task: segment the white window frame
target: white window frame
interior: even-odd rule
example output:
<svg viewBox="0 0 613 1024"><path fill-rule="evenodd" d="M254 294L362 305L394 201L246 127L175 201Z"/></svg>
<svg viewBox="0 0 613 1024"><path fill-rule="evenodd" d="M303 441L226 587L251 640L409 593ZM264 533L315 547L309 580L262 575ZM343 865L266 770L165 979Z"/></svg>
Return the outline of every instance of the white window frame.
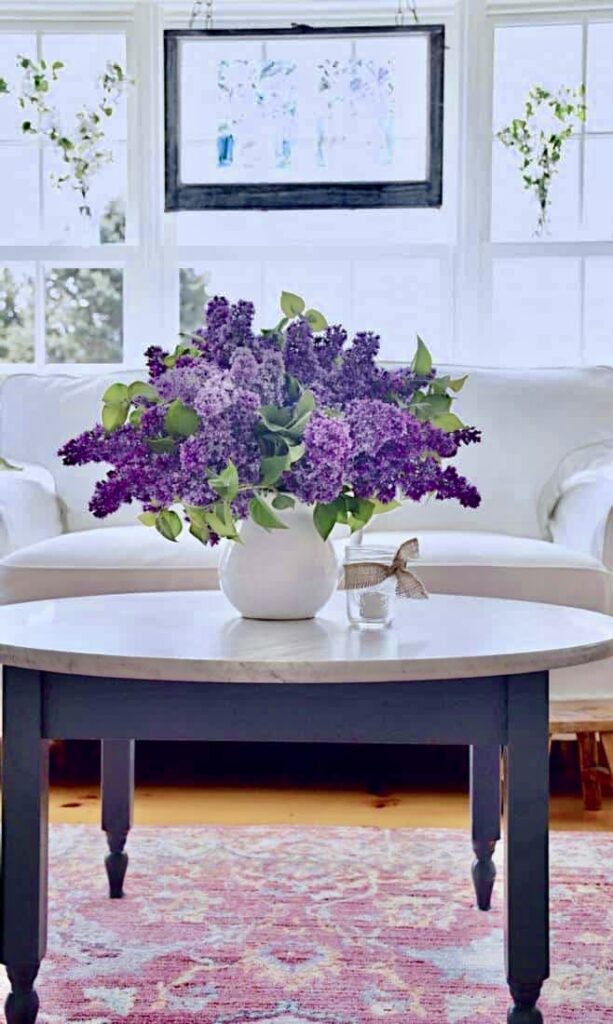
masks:
<svg viewBox="0 0 613 1024"><path fill-rule="evenodd" d="M463 168L465 225L459 234L459 246L469 264L465 280L457 286L467 308L460 347L466 362L475 361L474 355L481 352L481 365L488 365L482 354L497 343L493 335L493 298L492 289L494 261L498 259L548 258L559 257L580 260L581 318L580 353L585 354L585 260L593 256L613 256L613 239L494 241L491 237L494 58L495 32L498 27L509 26L568 24L581 25L583 33L582 76L586 81L588 24L596 22L613 22L613 2L609 0L479 0L465 0L466 32L464 50L464 65L473 63L465 93L466 112L467 160ZM581 128L580 203L584 202L584 150L586 137L604 133L588 131L584 124ZM468 173L471 165L479 170L473 177Z"/></svg>
<svg viewBox="0 0 613 1024"><path fill-rule="evenodd" d="M194 247L177 245L176 214L164 214L163 167L163 27L185 27L192 3L139 0L0 0L0 30L22 31L31 25L43 31L126 32L128 69L138 82L128 97L128 237L125 244L89 247L0 245L0 262L30 262L124 267L124 367L140 368L144 349L151 344L173 345L179 326L179 267L240 259L321 260L321 246L224 245L224 239L212 239ZM490 238L492 153L492 107L494 32L496 25L613 20L613 0L443 0L421 0L419 7L423 21L443 21L447 27L445 187L456 194L457 222L456 235L441 243L385 243L367 247L366 258L399 261L429 257L439 259L442 270L442 321L449 338L453 363L488 365L482 354L497 341L492 338L492 268L494 258L613 255L613 242L492 242ZM300 21L320 25L368 22L393 23L398 0L373 5L372 0L309 0L300 7ZM214 0L217 25L286 24L296 18L295 0ZM0 372L89 373L114 372L118 364L39 364L2 364ZM355 248L331 242L324 259L354 261ZM41 356L41 309L38 313L37 356Z"/></svg>

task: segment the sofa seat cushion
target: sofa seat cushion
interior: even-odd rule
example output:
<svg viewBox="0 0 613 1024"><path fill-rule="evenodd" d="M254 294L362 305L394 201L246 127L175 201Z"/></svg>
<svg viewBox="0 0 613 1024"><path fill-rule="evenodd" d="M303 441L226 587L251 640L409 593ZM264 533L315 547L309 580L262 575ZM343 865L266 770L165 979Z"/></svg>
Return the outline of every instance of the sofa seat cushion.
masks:
<svg viewBox="0 0 613 1024"><path fill-rule="evenodd" d="M218 566L220 546L213 548L203 546L185 532L175 544L164 540L156 531L139 524L63 534L16 551L0 562L0 604L48 598L91 595L123 592L216 589L218 585Z"/></svg>
<svg viewBox="0 0 613 1024"><path fill-rule="evenodd" d="M540 540L493 533L446 531L417 531L413 533L373 530L365 535L364 544L396 548L410 536L416 536L420 544L420 557L413 567L430 592L527 600L579 607L608 613L612 608L613 576L597 558L568 547Z"/></svg>

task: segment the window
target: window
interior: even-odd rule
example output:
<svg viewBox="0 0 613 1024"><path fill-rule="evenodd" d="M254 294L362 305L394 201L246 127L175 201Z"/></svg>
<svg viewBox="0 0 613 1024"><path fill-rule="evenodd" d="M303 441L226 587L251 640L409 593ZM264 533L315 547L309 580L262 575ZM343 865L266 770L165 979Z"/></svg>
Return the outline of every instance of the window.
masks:
<svg viewBox="0 0 613 1024"><path fill-rule="evenodd" d="M587 120L568 142L559 172L552 182L549 222L543 234L536 234L537 199L522 187L516 156L493 139L491 231L492 329L486 359L499 365L566 365L613 361L613 310L607 296L606 275L612 270L611 260L597 255L603 251L613 253L613 199L610 183L613 178L613 75L611 68L613 21L569 16L567 21L524 18L521 24L495 24L493 126L495 132L519 115L530 87L537 84L556 92L562 86L575 88L584 82L587 88Z"/></svg>
<svg viewBox="0 0 613 1024"><path fill-rule="evenodd" d="M74 117L75 103L90 99L105 60L117 58L137 80L111 133L114 158L97 181L91 222L79 216L68 190L57 191L49 179L54 157L38 138L23 137L12 98L0 95L0 375L29 368L41 372L94 372L117 366L138 368L149 344L173 345L179 334L197 329L207 297L219 293L255 301L260 326L276 323L279 290L297 291L334 321L342 320L350 330L379 330L385 360L410 359L418 332L428 341L438 362L503 366L613 362L613 74L613 0L567 0L563 8L546 0L418 0L421 24L445 24L445 79L444 200L442 208L164 211L163 30L186 28L187 9L177 1L142 3L132 0L83 0L78 17L59 0L41 0L16 17L0 0L0 73L16 86L15 56L20 53L63 59L67 67L56 92L63 117ZM568 143L567 154L552 189L551 221L546 234L534 236L535 211L512 156L493 136L519 110L531 85L574 86L586 82L588 120ZM312 22L323 25L372 22L389 28L396 8L340 0L313 10ZM215 10L216 27L271 24L270 6L227 0Z"/></svg>
<svg viewBox="0 0 613 1024"><path fill-rule="evenodd" d="M0 363L41 368L58 364L94 365L124 362L124 288L127 194L127 120L125 104L120 104L110 123L106 139L114 157L95 179L88 200L92 217L83 216L71 182L60 188L52 180L63 173L62 162L42 135L24 136L20 126L29 113L19 111L17 104L21 78L16 62L20 55L48 63L61 59L64 66L49 95L62 125L71 132L79 109L96 104L99 77L109 60L126 66L126 35L124 31L72 31L72 23L51 31L33 22L31 33L0 32L0 73L7 79L11 94L0 96L0 159L3 187L0 193Z"/></svg>

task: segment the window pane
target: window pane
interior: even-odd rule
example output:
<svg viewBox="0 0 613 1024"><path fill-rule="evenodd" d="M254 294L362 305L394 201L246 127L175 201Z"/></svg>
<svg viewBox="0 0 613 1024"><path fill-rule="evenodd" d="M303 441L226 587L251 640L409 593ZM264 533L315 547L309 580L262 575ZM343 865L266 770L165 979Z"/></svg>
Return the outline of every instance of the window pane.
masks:
<svg viewBox="0 0 613 1024"><path fill-rule="evenodd" d="M496 241L538 241L575 239L579 235L580 147L578 137L568 140L559 169L552 180L549 193L550 201L547 226L542 233L538 234L539 203L533 190L524 188L517 154L504 148L498 140L494 141L492 176L492 239Z"/></svg>
<svg viewBox="0 0 613 1024"><path fill-rule="evenodd" d="M5 33L0 32L0 74L8 83L10 95L0 97L0 139L14 139L22 137L21 126L24 116L17 104L16 97L22 78L21 74L16 65L17 57L21 55L35 57L36 53L36 35Z"/></svg>
<svg viewBox="0 0 613 1024"><path fill-rule="evenodd" d="M51 363L115 363L122 361L123 339L123 273L120 269L88 268L71 269L56 267L48 269L46 276L45 312L46 316L46 360Z"/></svg>
<svg viewBox="0 0 613 1024"><path fill-rule="evenodd" d="M613 136L609 137L588 137L585 142L586 150L584 214L584 232L587 237L597 239L610 240L613 236L613 190L610 185L613 180Z"/></svg>
<svg viewBox="0 0 613 1024"><path fill-rule="evenodd" d="M209 289L211 274L202 268L184 267L179 270L180 302L180 331L185 334L190 334L202 325L205 306L211 295Z"/></svg>
<svg viewBox="0 0 613 1024"><path fill-rule="evenodd" d="M494 104L493 128L495 132L505 127L515 118L522 116L527 95L533 86L540 85L556 93L562 86L577 88L582 81L582 30L580 25L560 25L551 24L502 27L495 32ZM498 139L493 139L492 194L492 239L502 241L527 241L537 238L539 206L533 191L524 189L520 168L520 158L515 151L506 149ZM547 227L540 240L574 239L579 235L580 187L580 149L577 139L573 139L565 147L563 158L550 187L551 203Z"/></svg>
<svg viewBox="0 0 613 1024"><path fill-rule="evenodd" d="M31 243L38 240L39 230L39 185L37 144L30 142L13 144L0 144L0 244Z"/></svg>
<svg viewBox="0 0 613 1024"><path fill-rule="evenodd" d="M613 23L600 22L591 24L588 31L587 115L587 126L589 131L613 131Z"/></svg>
<svg viewBox="0 0 613 1024"><path fill-rule="evenodd" d="M440 209L364 209L245 211L213 211L181 212L176 214L178 245L197 245L212 238L222 239L226 245L261 246L264 241L271 239L278 245L343 245L362 247L423 242L444 242L453 238L455 233L455 211L453 195L454 182L450 180L446 186L445 202Z"/></svg>
<svg viewBox="0 0 613 1024"><path fill-rule="evenodd" d="M9 363L32 362L34 357L35 274L33 264L9 264L0 266L0 361Z"/></svg>
<svg viewBox="0 0 613 1024"><path fill-rule="evenodd" d="M585 360L588 365L599 364L613 365L613 259L604 256L586 259L585 272Z"/></svg>
<svg viewBox="0 0 613 1024"><path fill-rule="evenodd" d="M77 111L84 106L93 107L100 101L99 77L104 73L107 62L116 62L126 69L126 55L125 36L118 34L99 34L74 33L70 34L47 34L43 36L43 55L48 61L61 60L65 66L61 71L53 92L53 102L59 111L63 124L74 126ZM112 117L105 122L105 133L113 139L125 139L127 134L125 98Z"/></svg>
<svg viewBox="0 0 613 1024"><path fill-rule="evenodd" d="M282 291L289 291L304 297L308 308L319 309L330 323L347 323L350 311L350 267L348 262L334 261L268 261L265 266L264 277L264 294L261 313L261 322L263 326L273 326L281 317L280 298Z"/></svg>
<svg viewBox="0 0 613 1024"><path fill-rule="evenodd" d="M550 24L504 27L496 29L495 40L494 110L494 127L496 131L505 126L521 113L526 96L532 86L539 85L556 92L561 86L578 87L582 79L582 30L580 25L558 25Z"/></svg>
<svg viewBox="0 0 613 1024"><path fill-rule="evenodd" d="M210 296L226 296L232 303L242 299L254 302L258 324L262 319L262 264L258 261L219 260L197 265L193 268L197 274L208 275L207 290Z"/></svg>
<svg viewBox="0 0 613 1024"><path fill-rule="evenodd" d="M125 241L126 220L125 204L127 173L125 143L115 143L113 160L102 168L95 178L87 198L87 205L92 215L79 211L83 201L78 191L73 188L71 181L59 186L52 180L65 172L65 166L56 154L46 149L44 156L45 230L45 241L50 244L92 245L102 243L115 243Z"/></svg>
<svg viewBox="0 0 613 1024"><path fill-rule="evenodd" d="M492 347L486 359L490 365L507 366L557 366L576 365L580 362L581 334L580 309L580 261L576 259L544 258L540 259L502 259L494 262L493 275L493 306Z"/></svg>
<svg viewBox="0 0 613 1024"><path fill-rule="evenodd" d="M442 308L441 263L434 259L414 259L400 263L360 262L355 267L354 280L355 302L352 327L357 330L372 330L381 335L381 355L383 359L403 361L410 360L414 354L417 333L423 337L438 362L450 358L448 334L443 333Z"/></svg>

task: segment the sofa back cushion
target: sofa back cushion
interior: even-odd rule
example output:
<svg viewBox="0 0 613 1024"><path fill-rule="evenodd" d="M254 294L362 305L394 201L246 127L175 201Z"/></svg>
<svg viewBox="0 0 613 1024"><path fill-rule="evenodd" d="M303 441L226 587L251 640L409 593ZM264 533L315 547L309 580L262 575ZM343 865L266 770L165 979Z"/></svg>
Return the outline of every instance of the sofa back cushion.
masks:
<svg viewBox="0 0 613 1024"><path fill-rule="evenodd" d="M459 397L456 410L464 421L483 430L483 443L463 450L456 464L479 488L483 500L479 510L464 510L456 503L429 499L419 504L407 503L403 508L377 518L373 525L377 530L446 529L482 530L534 537L542 536L538 518L538 496L562 459L575 450L594 443L613 440L613 368L512 370L452 368L454 377L467 372L470 378ZM102 393L115 380L129 381L143 377L143 369L100 376L75 377L64 375L18 375L7 378L0 389L0 455L45 466L52 472L65 510L68 530L133 523L138 509L128 506L106 520L96 520L86 508L94 486L104 471L104 466L64 467L57 456L57 449L68 439L99 422Z"/></svg>
<svg viewBox="0 0 613 1024"><path fill-rule="evenodd" d="M126 525L134 522L139 510L134 506L126 506L105 520L95 519L87 509L96 482L104 475L105 467L98 464L81 467L64 467L57 455L58 450L67 440L92 427L100 421L101 397L108 385L118 380L130 381L143 378L143 370L126 372L111 372L107 375L85 376L20 374L6 378L0 390L0 455L41 465L50 470L56 482L56 490L63 507L66 528L71 531L88 529L98 526Z"/></svg>
<svg viewBox="0 0 613 1024"><path fill-rule="evenodd" d="M464 509L455 502L428 499L419 504L407 503L403 508L376 518L371 527L376 530L459 529L498 532L529 537L544 536L537 512L540 493L562 459L579 448L613 438L613 369L606 367L567 369L485 369L452 367L441 370L457 376L468 372L469 378L457 401L457 411L463 422L482 429L482 443L462 450L456 462L459 471L467 475L480 491L483 500L478 510Z"/></svg>

